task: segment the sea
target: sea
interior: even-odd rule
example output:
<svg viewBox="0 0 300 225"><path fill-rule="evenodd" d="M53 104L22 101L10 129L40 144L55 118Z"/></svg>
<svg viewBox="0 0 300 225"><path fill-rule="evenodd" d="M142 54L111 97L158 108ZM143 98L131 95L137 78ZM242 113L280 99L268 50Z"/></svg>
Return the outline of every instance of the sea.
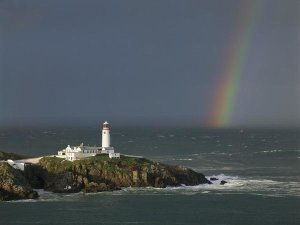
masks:
<svg viewBox="0 0 300 225"><path fill-rule="evenodd" d="M205 174L208 178L215 177L219 179L210 185L185 186L161 188L125 188L119 191L96 193L55 194L42 190L38 190L40 198L36 200L28 200L4 202L0 202L0 225L19 224L101 224L118 225L127 224L164 225L168 224L185 225L300 225L300 129L277 128L271 129L212 129L181 127L113 127L111 132L113 145L117 152L134 155L143 156L149 159L167 164L187 166L198 172ZM93 126L52 128L44 126L32 128L26 127L0 128L0 150L36 156L53 154L68 145L78 145L82 142L86 145L100 145L101 140L99 127ZM220 179L229 182L224 185L219 184Z"/></svg>

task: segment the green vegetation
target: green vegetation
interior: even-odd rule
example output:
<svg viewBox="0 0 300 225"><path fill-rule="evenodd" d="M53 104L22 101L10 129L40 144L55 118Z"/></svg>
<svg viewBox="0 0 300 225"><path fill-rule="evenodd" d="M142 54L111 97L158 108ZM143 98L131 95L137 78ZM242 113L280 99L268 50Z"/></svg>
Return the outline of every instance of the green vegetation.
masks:
<svg viewBox="0 0 300 225"><path fill-rule="evenodd" d="M86 162L102 162L111 160L108 155L109 154L102 154L94 156L90 157L84 158L83 159L74 161L74 163L79 162L85 161Z"/></svg>
<svg viewBox="0 0 300 225"><path fill-rule="evenodd" d="M77 160L72 162L61 158L55 157L45 157L40 160L39 164L42 165L49 170L56 172L67 170L72 168L83 164L88 165L96 165L94 164L102 165L104 169L111 172L116 171L120 171L120 168L129 167L133 168L134 167L143 165L150 166L151 162L152 161L146 160L148 159L129 157L125 156L121 156L121 158L114 158L110 159L107 154L102 154L93 157L89 157L79 160Z"/></svg>
<svg viewBox="0 0 300 225"><path fill-rule="evenodd" d="M108 154L100 154L95 156L82 159L74 162L83 161L99 162L104 161L117 163L120 162L128 164L131 164L141 162L144 160L145 161L149 161L142 158L138 158L125 156L120 155L122 156L119 158L109 158Z"/></svg>
<svg viewBox="0 0 300 225"><path fill-rule="evenodd" d="M62 171L68 169L70 169L72 166L72 162L70 161L65 160L61 158L55 157L44 157L40 160L39 164L41 165L41 164L45 165L45 167L49 170L57 172Z"/></svg>
<svg viewBox="0 0 300 225"><path fill-rule="evenodd" d="M94 168L91 170L100 171L105 171L109 173L115 173L124 175L125 174L129 175L133 171L151 170L151 167L156 167L156 163L144 158L139 158L124 156L119 157L121 158L114 158L110 159L108 154L99 154L99 155L91 157L84 158L80 160L76 160L72 162L61 158L55 157L45 157L40 160L39 165L48 171L52 171L53 173L57 173L69 171L82 171L82 168L85 168L85 171L89 171L89 168Z"/></svg>

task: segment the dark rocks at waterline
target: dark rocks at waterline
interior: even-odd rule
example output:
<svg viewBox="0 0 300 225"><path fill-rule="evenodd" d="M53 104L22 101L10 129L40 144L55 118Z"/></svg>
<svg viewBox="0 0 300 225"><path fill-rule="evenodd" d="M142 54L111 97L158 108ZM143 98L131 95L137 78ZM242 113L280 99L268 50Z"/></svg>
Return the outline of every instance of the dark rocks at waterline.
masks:
<svg viewBox="0 0 300 225"><path fill-rule="evenodd" d="M229 183L223 180L220 182L220 185L226 185L224 184Z"/></svg>
<svg viewBox="0 0 300 225"><path fill-rule="evenodd" d="M210 180L211 181L215 181L219 180L219 179L215 177L211 177Z"/></svg>
<svg viewBox="0 0 300 225"><path fill-rule="evenodd" d="M5 162L1 162L0 165L0 201L16 200L25 199L33 199L38 197L37 191L33 191L33 190L31 186L24 176L22 172L12 167L7 163Z"/></svg>

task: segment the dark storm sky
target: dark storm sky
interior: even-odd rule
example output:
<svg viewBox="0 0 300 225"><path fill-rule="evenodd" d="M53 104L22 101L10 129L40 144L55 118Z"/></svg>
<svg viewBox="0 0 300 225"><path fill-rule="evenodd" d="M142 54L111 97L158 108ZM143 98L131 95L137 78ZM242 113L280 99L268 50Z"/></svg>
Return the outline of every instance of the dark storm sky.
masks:
<svg viewBox="0 0 300 225"><path fill-rule="evenodd" d="M45 122L90 122L110 120L120 123L148 124L157 121L175 125L184 123L199 125L205 124L211 110L211 101L218 82L228 46L237 28L245 2L241 0L173 1L130 1L104 1L52 0L46 1L30 0L24 1L0 0L0 125L35 124ZM282 126L300 125L300 93L299 89L300 63L300 0L264 0L258 16L243 72L233 116L232 126Z"/></svg>

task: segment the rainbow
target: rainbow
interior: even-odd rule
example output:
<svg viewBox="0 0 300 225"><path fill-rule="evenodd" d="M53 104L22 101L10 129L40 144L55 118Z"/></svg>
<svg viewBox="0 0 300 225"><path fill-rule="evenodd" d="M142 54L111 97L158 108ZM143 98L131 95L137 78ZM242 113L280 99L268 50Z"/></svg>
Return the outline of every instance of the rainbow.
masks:
<svg viewBox="0 0 300 225"><path fill-rule="evenodd" d="M249 47L251 43L251 39L255 32L255 27L258 16L258 12L261 5L262 1L248 1L248 4L245 5L241 11L242 16L238 27L233 36L234 37L229 45L229 48L225 57L224 64L222 67L222 72L217 76L221 78L218 81L217 87L213 97L213 101L212 112L210 112L209 124L207 125L210 127L221 128L229 126L231 122L234 109L234 105L237 99L237 95L239 87L240 80L243 73L243 69L246 62Z"/></svg>

